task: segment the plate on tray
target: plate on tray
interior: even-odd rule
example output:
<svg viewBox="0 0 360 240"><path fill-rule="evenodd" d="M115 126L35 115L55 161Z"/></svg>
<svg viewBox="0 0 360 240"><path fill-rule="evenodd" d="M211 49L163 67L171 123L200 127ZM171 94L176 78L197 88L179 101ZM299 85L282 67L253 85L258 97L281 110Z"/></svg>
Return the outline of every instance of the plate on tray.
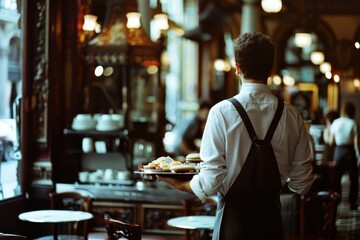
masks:
<svg viewBox="0 0 360 240"><path fill-rule="evenodd" d="M134 171L135 174L139 176L143 179L148 180L157 180L156 175L163 175L167 177L173 177L178 179L187 180L193 179L191 178L199 172L189 172L177 173L169 171L158 171L149 171L137 170L139 171Z"/></svg>
<svg viewBox="0 0 360 240"><path fill-rule="evenodd" d="M151 169L141 169L139 170L145 173L155 174L167 172L172 172L169 170L165 170Z"/></svg>

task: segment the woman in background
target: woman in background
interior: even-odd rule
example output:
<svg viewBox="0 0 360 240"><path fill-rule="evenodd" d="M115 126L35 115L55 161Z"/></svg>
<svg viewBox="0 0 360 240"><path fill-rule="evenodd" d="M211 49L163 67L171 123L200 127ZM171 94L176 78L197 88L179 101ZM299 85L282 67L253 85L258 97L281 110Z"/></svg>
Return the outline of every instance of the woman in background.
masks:
<svg viewBox="0 0 360 240"><path fill-rule="evenodd" d="M350 180L350 187L349 196L350 206L350 210L357 210L358 206L358 167L357 160L359 156L359 145L356 122L354 121L355 113L355 105L350 102L346 102L343 106L341 110L341 114L339 118L335 119L331 125L330 131L331 133L331 138L330 143L333 144L335 143L334 155L333 159L334 159L336 169L337 177L336 188L341 196L341 181L342 175L346 172L348 172Z"/></svg>
<svg viewBox="0 0 360 240"><path fill-rule="evenodd" d="M330 131L331 125L335 119L336 119L339 117L339 113L336 111L329 111L325 116L325 120L326 126L324 130L323 131L323 138L325 145L324 155L323 159L325 162L332 161L333 159L333 155L335 147L334 144L331 144L331 133Z"/></svg>

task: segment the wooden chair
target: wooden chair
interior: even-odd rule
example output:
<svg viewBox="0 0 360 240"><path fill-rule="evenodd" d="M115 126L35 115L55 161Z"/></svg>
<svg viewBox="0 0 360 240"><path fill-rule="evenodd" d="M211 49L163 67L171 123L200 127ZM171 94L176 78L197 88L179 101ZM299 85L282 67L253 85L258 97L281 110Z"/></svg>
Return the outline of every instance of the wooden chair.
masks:
<svg viewBox="0 0 360 240"><path fill-rule="evenodd" d="M105 227L107 231L108 234L112 240L115 240L123 238L130 240L141 240L141 229L140 225L136 224L125 223L118 220L111 218L108 214L104 214L104 219L106 224Z"/></svg>
<svg viewBox="0 0 360 240"><path fill-rule="evenodd" d="M78 192L65 192L57 193L53 192L49 194L50 200L50 205L51 209L64 210L71 210L91 212L92 211L93 197L89 194L85 194ZM59 224L60 229L59 233L60 239L88 239L88 221L82 221L80 222L69 223L63 224Z"/></svg>
<svg viewBox="0 0 360 240"><path fill-rule="evenodd" d="M113 218L108 215L109 214L104 214L105 226L107 232L110 240L126 239L131 240L166 240L166 238L162 236L156 235L143 235L142 232L141 226L137 224L127 223L121 221Z"/></svg>
<svg viewBox="0 0 360 240"><path fill-rule="evenodd" d="M15 234L1 233L0 231L0 239L2 239L7 240L5 239L12 240L23 240L27 239L27 237L22 235Z"/></svg>
<svg viewBox="0 0 360 240"><path fill-rule="evenodd" d="M336 237L336 227L337 207L339 203L340 199L339 194L333 191L321 191L311 193L301 196L300 205L300 234L302 237L307 236L312 236L317 238L315 239L334 240Z"/></svg>

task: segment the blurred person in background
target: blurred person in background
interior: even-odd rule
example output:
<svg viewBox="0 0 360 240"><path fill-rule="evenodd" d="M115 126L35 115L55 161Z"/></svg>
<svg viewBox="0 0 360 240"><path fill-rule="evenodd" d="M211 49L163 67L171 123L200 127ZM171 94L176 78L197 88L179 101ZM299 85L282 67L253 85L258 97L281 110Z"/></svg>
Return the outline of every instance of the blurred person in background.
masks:
<svg viewBox="0 0 360 240"><path fill-rule="evenodd" d="M213 105L212 101L208 100L201 100L199 103L199 107L195 115L191 118L180 123L177 134L178 141L175 147L174 154L178 156L185 156L191 153L199 152L201 140L205 126L205 125L210 109Z"/></svg>
<svg viewBox="0 0 360 240"><path fill-rule="evenodd" d="M356 110L355 105L351 102L345 102L341 110L340 117L334 120L331 125L330 132L331 133L330 140L330 144L335 146L333 159L335 164L337 177L336 182L336 189L341 197L341 180L344 173L348 172L350 180L350 189L349 194L350 210L358 210L358 187L359 185L358 174L359 142L356 122L354 120Z"/></svg>
<svg viewBox="0 0 360 240"><path fill-rule="evenodd" d="M330 131L331 125L335 119L336 119L339 117L339 113L336 111L330 110L325 116L325 120L326 126L323 131L323 138L325 145L324 153L323 158L324 161L332 161L333 159L333 155L335 147L334 144L331 143L331 133Z"/></svg>

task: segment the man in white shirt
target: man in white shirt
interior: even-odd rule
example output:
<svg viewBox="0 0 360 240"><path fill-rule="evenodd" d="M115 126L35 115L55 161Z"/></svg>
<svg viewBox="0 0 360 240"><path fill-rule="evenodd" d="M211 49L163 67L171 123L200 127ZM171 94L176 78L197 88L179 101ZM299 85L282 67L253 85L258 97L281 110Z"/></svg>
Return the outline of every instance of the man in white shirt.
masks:
<svg viewBox="0 0 360 240"><path fill-rule="evenodd" d="M218 208L216 216L216 223L213 234L213 239L283 239L280 213L281 213L279 197L280 191L275 193L270 197L251 197L233 189L236 201L226 198L231 187L240 176L249 153L252 142L243 121L236 109L229 101L225 100L215 105L210 111L201 143L200 156L203 161L199 174L194 176L191 181L182 181L172 178L157 177L180 190L193 193L203 201L209 196L217 193L219 198ZM271 89L267 85L267 79L271 74L274 62L274 46L266 35L258 32L241 34L234 42L236 73L239 77L242 85L240 92L234 97L244 108L253 126L256 135L260 140L264 138L274 117L278 104L278 98L271 93ZM278 181L280 187L287 183L290 190L303 195L308 192L313 182L312 161L307 132L302 117L295 107L285 103L280 119L271 140L271 144L276 158L277 168L269 182ZM227 214L223 212L233 212L241 217L235 222L231 222L234 230L229 234L223 229ZM270 208L276 221L272 222L261 220L264 212L269 212ZM233 206L227 210L228 203L237 201L241 207L237 208ZM251 186L252 180L247 179L235 187L241 188L242 183ZM250 176L256 180L263 177L254 175ZM262 206L269 206L269 208L262 208Z"/></svg>
<svg viewBox="0 0 360 240"><path fill-rule="evenodd" d="M350 210L358 210L358 198L359 176L358 170L359 146L357 127L355 120L354 122L355 112L355 105L351 102L345 102L342 108L341 112L341 116L333 121L330 128L330 144L333 145L335 144L334 155L333 159L335 163L336 170L337 176L336 187L341 196L341 179L344 173L344 172L348 172L350 180L350 189L349 194Z"/></svg>

